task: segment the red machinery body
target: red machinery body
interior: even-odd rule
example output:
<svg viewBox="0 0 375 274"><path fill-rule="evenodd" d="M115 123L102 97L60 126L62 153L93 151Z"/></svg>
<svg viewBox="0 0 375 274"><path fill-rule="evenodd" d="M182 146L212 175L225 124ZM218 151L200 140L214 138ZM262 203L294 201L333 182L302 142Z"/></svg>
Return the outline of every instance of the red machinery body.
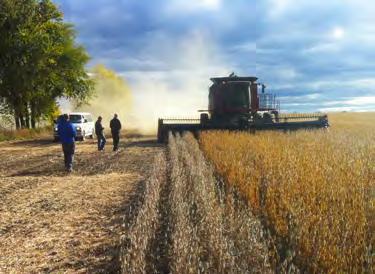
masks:
<svg viewBox="0 0 375 274"><path fill-rule="evenodd" d="M169 131L176 132L191 131L196 132L202 130L218 129L237 130L250 130L254 132L256 130L290 130L316 128L325 128L329 127L327 115L323 114L280 114L280 104L275 95L270 93L265 92L266 85L257 83L257 77L239 77L232 74L228 77L224 77L210 78L213 83L209 89L208 104L208 110L201 110L201 115L200 119L159 119L158 132L158 137L159 141L165 141ZM259 86L261 89L259 93Z"/></svg>

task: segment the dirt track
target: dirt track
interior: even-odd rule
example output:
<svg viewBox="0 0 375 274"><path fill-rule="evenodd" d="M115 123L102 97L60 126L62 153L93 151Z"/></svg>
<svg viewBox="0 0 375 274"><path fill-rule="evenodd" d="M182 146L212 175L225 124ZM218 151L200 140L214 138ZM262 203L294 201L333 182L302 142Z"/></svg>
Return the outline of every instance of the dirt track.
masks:
<svg viewBox="0 0 375 274"><path fill-rule="evenodd" d="M164 149L153 140L144 138L123 140L120 152L113 153L109 141L104 153L96 151L96 143L92 140L77 144L73 174L65 174L63 167L63 157L60 145L47 140L24 141L0 144L0 273L60 272L80 273L88 272L105 273L118 271L118 245L120 236L126 234L127 227L134 218L144 184L155 154Z"/></svg>

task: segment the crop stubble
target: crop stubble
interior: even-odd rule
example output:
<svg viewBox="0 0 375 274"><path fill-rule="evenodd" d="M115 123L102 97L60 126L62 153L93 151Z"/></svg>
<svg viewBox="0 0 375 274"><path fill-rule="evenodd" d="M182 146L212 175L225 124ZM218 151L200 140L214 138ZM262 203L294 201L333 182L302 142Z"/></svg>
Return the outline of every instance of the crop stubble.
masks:
<svg viewBox="0 0 375 274"><path fill-rule="evenodd" d="M153 173L146 187L145 202L131 231L133 232L123 245L123 273L266 273L270 272L267 247L263 238L261 226L244 204L237 200L234 193L225 189L216 181L212 167L208 164L199 148L198 143L191 134L187 134L183 137L177 136L170 136L167 156L168 164L161 158L157 158ZM169 198L165 200L163 206L169 208L169 223L163 232L170 235L162 238L158 229L166 217L158 205L163 194L168 188ZM164 261L163 268L150 264L147 260L150 256L150 244L155 241L164 242L161 246L165 249L154 252L152 256ZM169 183L169 188L164 186Z"/></svg>
<svg viewBox="0 0 375 274"><path fill-rule="evenodd" d="M119 235L128 233L123 224L123 217L129 223L136 214L134 206L139 198L137 193L142 191L143 182L152 164L153 155L162 148L138 139L129 140L119 153L106 152L102 153L96 151L96 144L92 140L77 144L75 171L70 176L64 173L61 146L48 140L36 140L0 143L0 154L1 159L0 174L0 273L63 272L68 273L91 272L112 272L119 269Z"/></svg>

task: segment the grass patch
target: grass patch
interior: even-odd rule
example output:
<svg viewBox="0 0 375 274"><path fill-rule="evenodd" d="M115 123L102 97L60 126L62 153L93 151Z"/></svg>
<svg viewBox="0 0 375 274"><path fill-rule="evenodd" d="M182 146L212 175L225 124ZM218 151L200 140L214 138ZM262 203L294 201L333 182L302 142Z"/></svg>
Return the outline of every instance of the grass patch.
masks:
<svg viewBox="0 0 375 274"><path fill-rule="evenodd" d="M34 129L24 129L14 130L0 129L0 142L5 141L19 140L34 139L36 138L48 136L52 134L52 129L51 125L46 127Z"/></svg>

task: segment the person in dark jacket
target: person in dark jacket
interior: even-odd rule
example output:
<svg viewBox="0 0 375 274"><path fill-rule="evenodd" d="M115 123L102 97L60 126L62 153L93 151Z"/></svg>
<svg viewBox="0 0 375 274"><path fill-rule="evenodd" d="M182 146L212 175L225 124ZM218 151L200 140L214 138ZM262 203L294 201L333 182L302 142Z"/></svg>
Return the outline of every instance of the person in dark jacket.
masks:
<svg viewBox="0 0 375 274"><path fill-rule="evenodd" d="M62 147L64 155L64 159L65 167L66 171L71 172L72 172L73 168L73 162L75 150L75 144L76 130L72 123L69 120L69 116L66 114L64 114L59 121L58 126L58 132L59 138L62 144Z"/></svg>
<svg viewBox="0 0 375 274"><path fill-rule="evenodd" d="M111 135L112 133L113 143L113 151L117 151L118 150L119 142L120 137L121 123L118 118L118 115L116 114L114 114L114 118L110 121Z"/></svg>
<svg viewBox="0 0 375 274"><path fill-rule="evenodd" d="M99 151L103 151L106 143L106 139L104 135L104 126L103 128L101 121L102 123L102 118L103 117L99 116L95 124L95 132L97 136L98 145L98 149Z"/></svg>

